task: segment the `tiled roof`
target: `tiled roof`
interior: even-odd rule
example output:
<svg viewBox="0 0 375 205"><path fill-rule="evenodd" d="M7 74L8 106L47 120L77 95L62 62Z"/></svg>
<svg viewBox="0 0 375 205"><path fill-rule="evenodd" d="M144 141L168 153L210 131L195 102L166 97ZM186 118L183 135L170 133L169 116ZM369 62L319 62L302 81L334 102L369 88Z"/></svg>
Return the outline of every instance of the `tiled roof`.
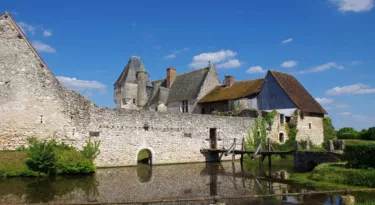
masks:
<svg viewBox="0 0 375 205"><path fill-rule="evenodd" d="M250 95L258 93L263 83L264 79L255 79L257 80L252 80L240 81L236 82L231 86L230 87L218 86L215 88L209 93L198 102L200 103L213 102L217 101L230 100L242 98Z"/></svg>
<svg viewBox="0 0 375 205"><path fill-rule="evenodd" d="M287 94L300 110L307 112L323 114L327 114L326 110L312 97L309 93L300 83L295 77L289 74L284 73L271 70L272 71L269 71L275 78L279 84L285 92Z"/></svg>
<svg viewBox="0 0 375 205"><path fill-rule="evenodd" d="M169 94L168 96L167 103L180 101L187 100L196 99L198 95L206 77L209 71L209 67L197 70L182 74L178 75L177 75L170 88ZM160 86L161 87L166 87L166 79L160 79L162 80L157 80L152 82L152 83L155 88Z"/></svg>

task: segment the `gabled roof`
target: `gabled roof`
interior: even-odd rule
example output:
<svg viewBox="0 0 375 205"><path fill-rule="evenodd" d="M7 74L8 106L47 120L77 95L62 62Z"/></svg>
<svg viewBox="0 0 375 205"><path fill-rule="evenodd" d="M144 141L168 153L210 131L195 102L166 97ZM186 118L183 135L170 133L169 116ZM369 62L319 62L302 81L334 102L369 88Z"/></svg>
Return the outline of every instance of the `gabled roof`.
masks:
<svg viewBox="0 0 375 205"><path fill-rule="evenodd" d="M241 81L235 82L232 86L228 87L226 87L222 85L218 86L200 100L199 103L204 103L211 102L228 100L232 100L246 97L250 95L257 94L261 88L263 83L264 79L254 79L256 80L251 80Z"/></svg>
<svg viewBox="0 0 375 205"><path fill-rule="evenodd" d="M131 56L131 57L128 62L121 74L115 83L115 85L124 81L126 83L137 83L136 75L138 71L146 71L143 64L140 59L140 57L135 56ZM150 82L146 82L148 86L152 86Z"/></svg>
<svg viewBox="0 0 375 205"><path fill-rule="evenodd" d="M300 83L295 77L289 74L284 73L275 71L274 70L270 70L268 74L272 74L278 83L285 92L295 104L299 109L305 112L324 114L327 114L326 110L313 98L310 94Z"/></svg>
<svg viewBox="0 0 375 205"><path fill-rule="evenodd" d="M197 70L196 70L186 73L178 75L177 75L170 88L169 94L168 96L167 103L180 101L187 100L195 99L197 98L201 88L208 73L210 68L209 67L201 69ZM166 87L166 79L161 79L152 82L154 86L155 90L158 87Z"/></svg>
<svg viewBox="0 0 375 205"><path fill-rule="evenodd" d="M22 29L20 28L13 18L8 12L4 12L4 13L0 15L0 19L7 18L9 18L10 21L16 29L19 34L20 34L22 39L24 39L26 43L29 47L33 53L40 62L40 65L49 72L53 79L54 79L55 83L60 84L60 83L56 78L55 76L48 67L47 65L36 50L29 40L26 36Z"/></svg>

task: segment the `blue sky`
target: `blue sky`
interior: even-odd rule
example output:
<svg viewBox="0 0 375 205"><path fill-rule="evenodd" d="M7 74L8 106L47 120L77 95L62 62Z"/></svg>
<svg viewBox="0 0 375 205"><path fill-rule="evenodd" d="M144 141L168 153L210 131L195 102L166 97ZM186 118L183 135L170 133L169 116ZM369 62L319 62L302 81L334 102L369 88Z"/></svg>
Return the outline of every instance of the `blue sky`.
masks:
<svg viewBox="0 0 375 205"><path fill-rule="evenodd" d="M333 119L335 127L352 126L359 129L375 126L375 110L373 106L375 102L375 17L374 0L325 0L303 1L299 0L225 1L99 1L35 1L6 1L1 4L1 10L10 12L40 53L54 74L68 87L79 91L98 105L104 107L114 107L113 98L113 84L132 55L140 56L152 80L165 77L167 67L175 67L180 74L207 65L208 60L214 62L222 81L224 75L233 75L238 80L250 79L264 77L266 69L272 69L293 74L305 87L327 110Z"/></svg>

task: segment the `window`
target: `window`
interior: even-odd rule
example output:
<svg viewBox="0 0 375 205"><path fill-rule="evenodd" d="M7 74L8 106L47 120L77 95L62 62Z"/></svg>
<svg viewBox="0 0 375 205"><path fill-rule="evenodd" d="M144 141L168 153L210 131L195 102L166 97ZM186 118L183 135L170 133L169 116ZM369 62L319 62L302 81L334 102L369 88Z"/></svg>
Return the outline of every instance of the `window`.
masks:
<svg viewBox="0 0 375 205"><path fill-rule="evenodd" d="M202 108L201 110L201 114L205 114L205 108Z"/></svg>
<svg viewBox="0 0 375 205"><path fill-rule="evenodd" d="M136 104L136 99L133 99L133 104Z"/></svg>
<svg viewBox="0 0 375 205"><path fill-rule="evenodd" d="M310 122L309 124L309 129L313 128L312 127L312 124Z"/></svg>
<svg viewBox="0 0 375 205"><path fill-rule="evenodd" d="M280 143L284 143L284 133L279 133L279 141Z"/></svg>
<svg viewBox="0 0 375 205"><path fill-rule="evenodd" d="M117 87L118 91L121 91L121 84L118 84Z"/></svg>
<svg viewBox="0 0 375 205"><path fill-rule="evenodd" d="M182 111L183 113L187 113L188 111L188 102L189 101L186 100L182 101Z"/></svg>
<svg viewBox="0 0 375 205"><path fill-rule="evenodd" d="M280 123L281 125L284 124L284 114L280 114Z"/></svg>
<svg viewBox="0 0 375 205"><path fill-rule="evenodd" d="M287 115L285 118L286 123L290 122L291 118L290 116L288 117Z"/></svg>

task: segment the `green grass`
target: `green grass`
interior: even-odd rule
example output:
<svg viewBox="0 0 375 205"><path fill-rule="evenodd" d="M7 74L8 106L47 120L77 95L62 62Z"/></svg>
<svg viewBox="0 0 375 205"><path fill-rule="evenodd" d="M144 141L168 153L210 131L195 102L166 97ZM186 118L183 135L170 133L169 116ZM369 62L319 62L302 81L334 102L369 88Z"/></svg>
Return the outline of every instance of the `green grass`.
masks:
<svg viewBox="0 0 375 205"><path fill-rule="evenodd" d="M0 176L4 177L7 176L37 176L41 175L36 172L29 170L25 163L25 160L27 156L26 151L0 151Z"/></svg>
<svg viewBox="0 0 375 205"><path fill-rule="evenodd" d="M328 163L319 165L312 171L308 177L310 179L316 181L326 182L340 184L355 186L375 187L375 169L358 169L346 168L344 163Z"/></svg>
<svg viewBox="0 0 375 205"><path fill-rule="evenodd" d="M367 200L369 201L361 202L357 202L354 204L359 205L375 205L375 200Z"/></svg>
<svg viewBox="0 0 375 205"><path fill-rule="evenodd" d="M357 140L349 139L351 140L347 139L349 140L344 140L345 145L361 144L375 144L375 141L367 140Z"/></svg>

